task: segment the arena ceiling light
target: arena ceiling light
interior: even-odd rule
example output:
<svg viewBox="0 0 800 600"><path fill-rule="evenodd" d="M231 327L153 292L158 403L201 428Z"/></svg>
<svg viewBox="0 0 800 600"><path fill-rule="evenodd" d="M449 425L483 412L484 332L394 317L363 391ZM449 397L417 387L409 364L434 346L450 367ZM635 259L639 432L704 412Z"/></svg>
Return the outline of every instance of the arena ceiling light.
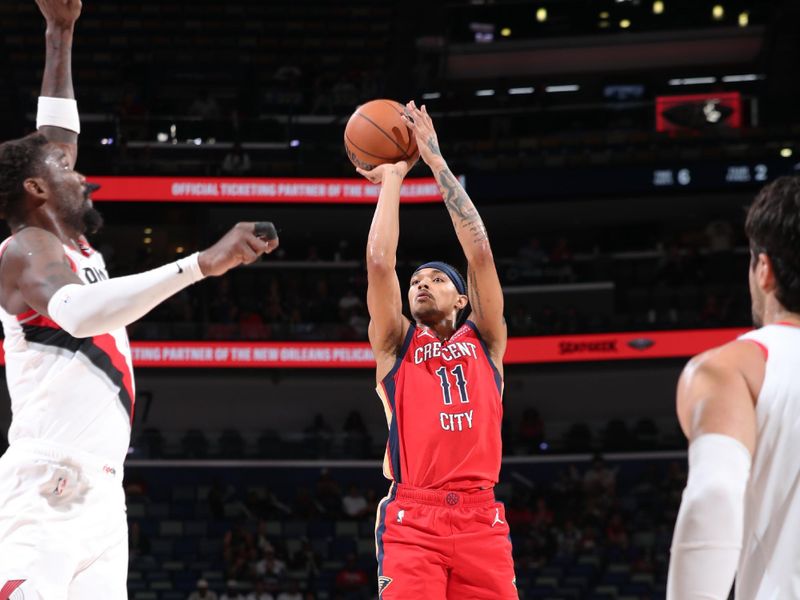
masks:
<svg viewBox="0 0 800 600"><path fill-rule="evenodd" d="M721 4L713 5L712 12L712 17L715 21L719 21L723 19L725 15L725 9Z"/></svg>
<svg viewBox="0 0 800 600"><path fill-rule="evenodd" d="M784 158L790 158L793 154L793 153L792 149L788 147L785 147L780 150L780 156Z"/></svg>
<svg viewBox="0 0 800 600"><path fill-rule="evenodd" d="M547 21L548 17L548 12L546 8L545 7L541 7L537 9L536 14L536 18L537 22L543 23Z"/></svg>
<svg viewBox="0 0 800 600"><path fill-rule="evenodd" d="M763 78L763 76L756 74L739 74L735 75L728 75L722 77L722 82L728 83L747 82L759 80Z"/></svg>
<svg viewBox="0 0 800 600"><path fill-rule="evenodd" d="M482 89L477 91L476 90L475 95L481 97L494 96L495 94L495 90L493 89Z"/></svg>
<svg viewBox="0 0 800 600"><path fill-rule="evenodd" d="M653 14L660 15L664 13L664 2L661 0L655 0L652 6L652 10Z"/></svg>
<svg viewBox="0 0 800 600"><path fill-rule="evenodd" d="M668 83L671 86L696 85L712 84L717 81L716 77L694 77L692 78L680 78L670 79Z"/></svg>
<svg viewBox="0 0 800 600"><path fill-rule="evenodd" d="M580 86L576 84L568 84L564 85L554 85L545 87L545 91L549 93L554 93L575 92L579 90Z"/></svg>
<svg viewBox="0 0 800 600"><path fill-rule="evenodd" d="M622 19L619 24L620 28L624 29L628 29L631 25L631 21L628 19Z"/></svg>
<svg viewBox="0 0 800 600"><path fill-rule="evenodd" d="M738 25L741 27L747 27L749 24L749 13L746 11L742 11L738 16Z"/></svg>
<svg viewBox="0 0 800 600"><path fill-rule="evenodd" d="M534 87L530 86L525 87L513 87L508 89L508 95L519 95L534 94Z"/></svg>
<svg viewBox="0 0 800 600"><path fill-rule="evenodd" d="M422 99L427 100L432 100L441 98L441 93L439 92L428 92L422 94Z"/></svg>

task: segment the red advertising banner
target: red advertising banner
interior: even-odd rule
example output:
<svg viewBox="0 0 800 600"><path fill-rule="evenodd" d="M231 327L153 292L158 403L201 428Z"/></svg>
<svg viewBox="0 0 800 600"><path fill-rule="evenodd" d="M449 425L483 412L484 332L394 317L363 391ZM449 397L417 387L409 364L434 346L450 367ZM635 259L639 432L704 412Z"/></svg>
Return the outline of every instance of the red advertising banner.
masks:
<svg viewBox="0 0 800 600"><path fill-rule="evenodd" d="M100 189L92 193L92 199L100 202L121 201L152 202L192 202L261 203L283 202L288 203L376 203L380 187L362 179L269 178L202 178L180 177L87 177L93 183L100 185ZM406 179L401 189L401 201L407 203L441 202L441 195L434 179L430 177Z"/></svg>
<svg viewBox="0 0 800 600"><path fill-rule="evenodd" d="M352 342L172 342L168 341L148 342L135 342L131 343L134 363L136 367L237 368L374 368L375 362L368 343ZM669 358L685 358L728 342L747 331L743 329L705 329L695 330L510 338L504 364L519 364Z"/></svg>

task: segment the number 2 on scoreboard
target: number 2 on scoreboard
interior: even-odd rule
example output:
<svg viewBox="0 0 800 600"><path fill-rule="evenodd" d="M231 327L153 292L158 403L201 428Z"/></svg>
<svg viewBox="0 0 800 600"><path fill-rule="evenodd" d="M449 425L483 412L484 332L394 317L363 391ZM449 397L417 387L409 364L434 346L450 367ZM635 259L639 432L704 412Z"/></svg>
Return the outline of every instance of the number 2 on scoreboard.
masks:
<svg viewBox="0 0 800 600"><path fill-rule="evenodd" d="M467 388L467 382L464 376L462 365L456 365L450 372L455 378L459 393L461 404L469 403ZM452 405L452 399L451 391L452 387L446 367L442 366L435 372L439 377L443 395L443 400L445 405Z"/></svg>

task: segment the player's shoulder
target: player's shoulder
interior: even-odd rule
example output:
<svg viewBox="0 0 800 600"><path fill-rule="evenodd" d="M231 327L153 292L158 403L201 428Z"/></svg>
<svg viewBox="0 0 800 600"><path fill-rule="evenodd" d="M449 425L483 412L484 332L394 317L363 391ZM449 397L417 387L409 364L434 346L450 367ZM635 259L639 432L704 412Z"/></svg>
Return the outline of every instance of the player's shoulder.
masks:
<svg viewBox="0 0 800 600"><path fill-rule="evenodd" d="M31 226L23 228L7 239L4 255L24 254L26 256L30 256L26 253L45 252L57 252L64 253L64 248L62 242L56 235L49 231L39 227Z"/></svg>
<svg viewBox="0 0 800 600"><path fill-rule="evenodd" d="M685 386L699 377L708 378L743 377L750 382L763 381L766 359L766 354L762 345L747 339L737 339L694 356L683 369L680 380L680 384Z"/></svg>

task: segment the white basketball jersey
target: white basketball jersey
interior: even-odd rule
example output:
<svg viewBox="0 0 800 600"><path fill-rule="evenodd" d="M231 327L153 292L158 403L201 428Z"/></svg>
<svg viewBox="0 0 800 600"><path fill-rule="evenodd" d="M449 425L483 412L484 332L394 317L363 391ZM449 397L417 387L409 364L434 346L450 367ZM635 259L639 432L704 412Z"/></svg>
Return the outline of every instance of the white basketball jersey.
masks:
<svg viewBox="0 0 800 600"><path fill-rule="evenodd" d="M11 399L12 421L8 437L11 446L16 440L29 439L54 443L90 453L114 464L123 464L129 446L135 394L130 347L125 329L121 328L107 334L81 339L73 337L48 318L32 310L19 315L10 315L0 307L0 316L5 336L4 344L6 378ZM73 270L85 284L91 284L108 278L103 257L84 242L80 251L64 246L65 252ZM0 259L9 242L10 238L0 244Z"/></svg>
<svg viewBox="0 0 800 600"><path fill-rule="evenodd" d="M756 407L757 427L757 443L746 493L743 546L736 578L736 600L779 600L800 598L800 327L783 324L773 324L743 335L740 339L752 340L763 347L767 355L765 377Z"/></svg>

